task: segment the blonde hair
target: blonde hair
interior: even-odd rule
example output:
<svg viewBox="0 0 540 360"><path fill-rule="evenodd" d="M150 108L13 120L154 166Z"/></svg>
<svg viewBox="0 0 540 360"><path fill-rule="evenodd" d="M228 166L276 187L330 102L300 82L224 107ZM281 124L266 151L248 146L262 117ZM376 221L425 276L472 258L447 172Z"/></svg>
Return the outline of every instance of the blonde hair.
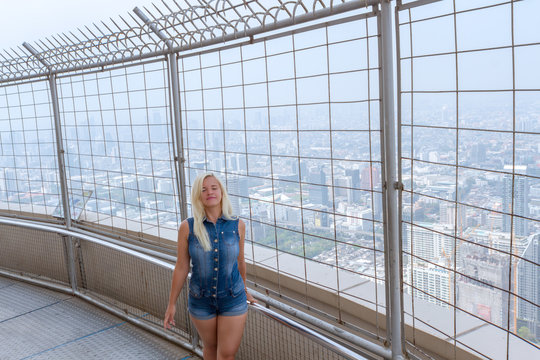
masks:
<svg viewBox="0 0 540 360"><path fill-rule="evenodd" d="M214 177L218 183L220 187L222 195L221 203L222 217L228 220L231 220L236 218L233 214L232 206L225 187L221 181L213 173L202 173L196 177L192 185L191 197L192 209L192 213L194 220L194 225L193 232L202 247L206 251L211 251L211 246L208 233L203 223L206 216L205 210L201 198L202 189L204 180L209 177Z"/></svg>

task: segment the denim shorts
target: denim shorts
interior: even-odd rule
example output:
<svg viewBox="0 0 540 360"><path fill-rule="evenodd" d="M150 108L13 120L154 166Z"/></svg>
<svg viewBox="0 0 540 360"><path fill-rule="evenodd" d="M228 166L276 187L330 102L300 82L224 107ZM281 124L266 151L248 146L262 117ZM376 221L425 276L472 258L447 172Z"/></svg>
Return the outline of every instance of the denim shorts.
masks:
<svg viewBox="0 0 540 360"><path fill-rule="evenodd" d="M247 299L245 291L241 291L238 295L228 294L224 296L212 297L214 296L203 296L197 297L190 292L188 299L188 308L190 315L199 320L206 320L211 319L217 316L237 316L242 315L248 311Z"/></svg>

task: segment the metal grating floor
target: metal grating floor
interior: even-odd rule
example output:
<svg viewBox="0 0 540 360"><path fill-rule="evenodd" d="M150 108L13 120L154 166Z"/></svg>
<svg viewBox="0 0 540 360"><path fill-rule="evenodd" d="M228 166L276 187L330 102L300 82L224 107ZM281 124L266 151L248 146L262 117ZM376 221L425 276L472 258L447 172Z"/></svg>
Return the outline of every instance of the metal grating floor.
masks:
<svg viewBox="0 0 540 360"><path fill-rule="evenodd" d="M186 350L126 322L76 297L52 291L0 276L0 360L15 360L30 359L34 360L53 359L167 359L175 360L201 359Z"/></svg>

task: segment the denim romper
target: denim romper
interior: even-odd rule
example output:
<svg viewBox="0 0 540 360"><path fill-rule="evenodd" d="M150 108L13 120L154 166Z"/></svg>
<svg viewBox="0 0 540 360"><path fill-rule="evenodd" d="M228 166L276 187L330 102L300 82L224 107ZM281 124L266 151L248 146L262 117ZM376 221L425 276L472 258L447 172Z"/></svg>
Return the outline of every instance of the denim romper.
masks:
<svg viewBox="0 0 540 360"><path fill-rule="evenodd" d="M204 219L204 225L208 233L211 246L211 251L204 251L193 231L194 220L191 216L188 220L189 228L188 247L192 265L192 272L189 287L188 309L192 316L201 320L213 318L217 315L228 316L241 315L247 311L247 300L244 287L244 282L239 272L237 260L239 253L239 244L238 219L227 220L222 217L218 218L215 224Z"/></svg>

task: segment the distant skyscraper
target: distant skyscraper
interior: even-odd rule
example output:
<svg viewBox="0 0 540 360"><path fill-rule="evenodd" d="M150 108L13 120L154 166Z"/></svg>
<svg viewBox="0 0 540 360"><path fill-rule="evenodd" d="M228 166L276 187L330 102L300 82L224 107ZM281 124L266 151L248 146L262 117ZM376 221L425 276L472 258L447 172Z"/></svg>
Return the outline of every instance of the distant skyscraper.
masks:
<svg viewBox="0 0 540 360"><path fill-rule="evenodd" d="M15 169L9 168L5 169L4 170L4 178L5 188L6 194L8 198L18 193L18 189L17 185L16 174Z"/></svg>
<svg viewBox="0 0 540 360"><path fill-rule="evenodd" d="M448 125L449 116L449 112L448 107L446 104L442 106L441 111L441 124L446 125Z"/></svg>
<svg viewBox="0 0 540 360"><path fill-rule="evenodd" d="M498 288L508 289L508 257L494 252L490 254L487 249L465 244L460 247L461 254L458 257L459 261L458 266L463 274L467 274L470 276L457 275L457 299L463 309L482 318L487 321L490 321L496 324L506 324L508 317L508 298L507 293L502 293ZM497 285L497 287L488 285L489 284Z"/></svg>
<svg viewBox="0 0 540 360"><path fill-rule="evenodd" d="M530 330L531 334L535 336L537 341L540 341L540 307L538 307L540 300L540 272L537 264L540 264L540 233L536 233L528 238L528 244L523 253L522 258L518 263L517 276L517 292L519 296L517 300L518 321L518 331L521 326L525 326Z"/></svg>
<svg viewBox="0 0 540 360"><path fill-rule="evenodd" d="M308 179L308 175L307 162L305 161L300 161L300 165L301 179L302 181L306 181ZM297 173L298 173L298 170L294 172Z"/></svg>
<svg viewBox="0 0 540 360"><path fill-rule="evenodd" d="M351 178L349 177L340 177L335 179L334 184L336 186L334 190L334 193L336 197L344 197L348 204L353 202L351 186Z"/></svg>
<svg viewBox="0 0 540 360"><path fill-rule="evenodd" d="M453 226L451 228L446 224L418 223L419 226L413 227L412 232L405 232L407 237L405 242L408 246L412 246L413 255L417 256L414 261L417 263L421 263L425 261L432 262L445 262L452 256L454 244L451 237L443 235L445 233L451 233Z"/></svg>
<svg viewBox="0 0 540 360"><path fill-rule="evenodd" d="M137 204L138 202L139 192L137 186L137 180L134 178L130 178L128 179L124 179L123 182L123 188L124 186L123 192L125 196L125 199L126 203L133 204Z"/></svg>
<svg viewBox="0 0 540 360"><path fill-rule="evenodd" d="M507 213L512 213L512 194L514 199L513 206L513 214L526 217L529 215L528 206L529 183L528 178L521 176L514 176L514 191L512 191L512 175L506 174L503 179L503 211ZM517 236L528 236L528 229L526 220L519 217L514 217L514 224L513 233ZM503 216L503 232L511 232L511 216ZM512 171L512 165L508 165L503 168L507 171ZM520 166L518 170L525 172L526 170L526 166Z"/></svg>
<svg viewBox="0 0 540 360"><path fill-rule="evenodd" d="M140 191L149 192L153 192L155 191L154 186L154 179L151 177L138 177L138 183L139 189Z"/></svg>
<svg viewBox="0 0 540 360"><path fill-rule="evenodd" d="M232 177L228 178L226 187L229 194L229 198L232 206L233 212L236 215L240 215L240 198L237 196L240 194L239 179L237 176Z"/></svg>
<svg viewBox="0 0 540 360"><path fill-rule="evenodd" d="M447 302L449 302L452 289L452 287L449 283L449 273L448 271L430 264L425 264L427 265L414 266L413 271L413 281L414 287L422 291L415 291L415 297L423 299L429 302L431 302L443 307L447 307Z"/></svg>
<svg viewBox="0 0 540 360"><path fill-rule="evenodd" d="M368 166L362 169L361 178L361 188L364 189L368 190L369 189L378 187L380 183L380 177L378 168L370 166Z"/></svg>
<svg viewBox="0 0 540 360"><path fill-rule="evenodd" d="M345 172L346 175L351 177L351 180L352 186L356 188L360 188L360 173L359 169L346 169Z"/></svg>
<svg viewBox="0 0 540 360"><path fill-rule="evenodd" d="M231 162L227 165L230 166L233 171L245 171L246 169L246 158L240 154L230 154L230 155L226 161Z"/></svg>
<svg viewBox="0 0 540 360"><path fill-rule="evenodd" d="M326 175L321 168L317 168L310 170L309 177L309 182L316 184L324 184L319 186L309 186L309 197L310 201L316 204L321 204L325 206L329 206L328 189L325 185L326 183Z"/></svg>
<svg viewBox="0 0 540 360"><path fill-rule="evenodd" d="M471 160L473 164L480 164L486 161L486 145L482 143L476 143L471 147L470 156Z"/></svg>
<svg viewBox="0 0 540 360"><path fill-rule="evenodd" d="M165 194L172 194L174 193L173 182L171 179L159 179L157 182L157 192Z"/></svg>
<svg viewBox="0 0 540 360"><path fill-rule="evenodd" d="M351 183L352 187L358 189L362 188L361 183L360 177L360 173L359 169L347 169L345 173L351 178ZM356 203L360 202L360 192L356 191L352 191L352 200L355 204Z"/></svg>
<svg viewBox="0 0 540 360"><path fill-rule="evenodd" d="M456 203L443 202L440 206L440 222L444 224L455 225L457 224L458 231L463 231L467 226L467 219L466 214L465 207L461 206L458 207L457 220L456 222Z"/></svg>

